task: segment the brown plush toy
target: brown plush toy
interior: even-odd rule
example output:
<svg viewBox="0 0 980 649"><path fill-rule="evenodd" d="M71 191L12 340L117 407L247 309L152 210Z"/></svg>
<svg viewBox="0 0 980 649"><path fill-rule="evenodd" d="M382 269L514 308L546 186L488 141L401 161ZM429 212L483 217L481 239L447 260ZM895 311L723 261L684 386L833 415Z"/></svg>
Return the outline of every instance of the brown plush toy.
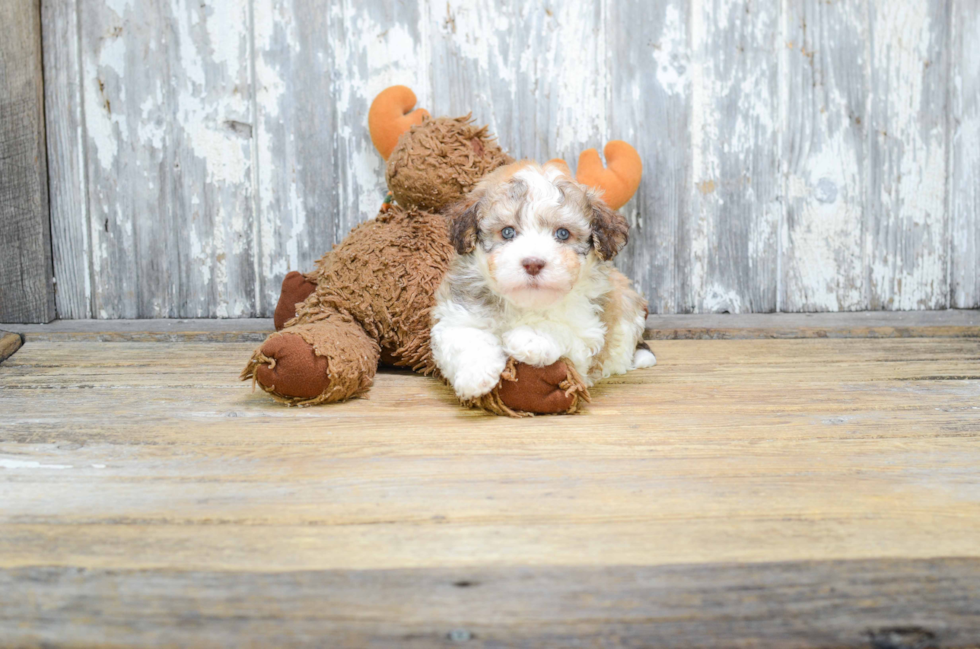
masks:
<svg viewBox="0 0 980 649"><path fill-rule="evenodd" d="M370 387L379 362L430 374L437 372L429 346L430 315L435 293L455 252L449 238L448 220L441 212L459 200L486 174L513 161L487 132L487 128L473 125L469 117L432 119L424 109L414 110L416 95L405 86L394 86L380 93L370 108L368 119L373 144L387 161L386 178L394 203L386 203L379 216L354 228L346 239L316 262L316 270L304 275L294 271L286 276L274 318L276 331L256 350L242 374L278 400L287 404L308 405L339 401L363 394ZM570 364L562 360L541 369L510 360L495 390L467 405L510 416L575 412L589 396L585 385ZM636 152L625 142L610 142L605 149L608 168L604 168L595 149L581 154L578 181L605 189L607 202L616 210L632 196L639 184L641 165Z"/></svg>

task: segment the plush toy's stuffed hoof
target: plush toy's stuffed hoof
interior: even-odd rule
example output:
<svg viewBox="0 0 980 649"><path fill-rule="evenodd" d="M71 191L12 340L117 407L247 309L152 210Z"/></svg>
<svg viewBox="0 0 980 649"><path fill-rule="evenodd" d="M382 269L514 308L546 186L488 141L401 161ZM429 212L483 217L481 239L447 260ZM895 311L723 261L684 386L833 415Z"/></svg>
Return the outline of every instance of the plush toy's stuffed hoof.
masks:
<svg viewBox="0 0 980 649"><path fill-rule="evenodd" d="M296 271L290 271L285 277L282 283L281 292L274 314L274 324L277 331L282 330L287 322L296 316L296 305L303 302L316 290L316 284L310 281L302 274Z"/></svg>
<svg viewBox="0 0 980 649"><path fill-rule="evenodd" d="M523 417L538 414L572 414L578 411L583 402L590 402L590 397L586 384L570 363L563 359L551 365L539 368L509 359L507 366L501 376L501 381L492 392L477 399L466 402L468 406L477 407L495 414L513 417Z"/></svg>
<svg viewBox="0 0 980 649"><path fill-rule="evenodd" d="M255 352L241 375L242 380L251 380L278 401L293 405L311 405L345 400L362 394L370 388L376 371L380 351L377 345L350 316L332 312L327 318L316 322L291 326L281 332L272 334Z"/></svg>
<svg viewBox="0 0 980 649"><path fill-rule="evenodd" d="M251 378L266 391L275 396L287 400L303 400L314 399L325 391L329 384L328 372L329 368L328 358L317 356L312 346L297 334L288 333L271 335L256 352L243 374L242 379Z"/></svg>

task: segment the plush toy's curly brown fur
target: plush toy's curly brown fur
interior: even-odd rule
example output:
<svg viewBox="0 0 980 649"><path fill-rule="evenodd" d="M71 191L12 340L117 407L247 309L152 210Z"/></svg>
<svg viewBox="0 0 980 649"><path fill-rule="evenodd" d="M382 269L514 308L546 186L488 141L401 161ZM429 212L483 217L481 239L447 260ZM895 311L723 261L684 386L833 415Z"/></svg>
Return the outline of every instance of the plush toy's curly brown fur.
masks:
<svg viewBox="0 0 980 649"><path fill-rule="evenodd" d="M369 111L373 142L387 162L386 177L395 201L374 219L355 227L346 239L319 260L314 271L305 275L293 272L286 276L275 318L276 330L256 351L241 374L278 400L291 405L308 405L338 401L361 395L371 386L379 361L429 374L436 372L429 345L430 317L436 291L455 252L449 238L447 215L438 213L463 197L485 174L512 161L482 127L475 126L469 117L431 119L424 110L413 110L416 98L409 88L397 86L380 93ZM590 397L583 379L563 360L541 369L510 360L497 387L484 397L462 404L509 416L576 411Z"/></svg>
<svg viewBox="0 0 980 649"><path fill-rule="evenodd" d="M438 211L460 200L480 180L491 171L513 161L488 134L486 126L476 127L468 114L467 117L427 119L410 130L401 140L388 159L386 167L386 181L395 201L402 207Z"/></svg>

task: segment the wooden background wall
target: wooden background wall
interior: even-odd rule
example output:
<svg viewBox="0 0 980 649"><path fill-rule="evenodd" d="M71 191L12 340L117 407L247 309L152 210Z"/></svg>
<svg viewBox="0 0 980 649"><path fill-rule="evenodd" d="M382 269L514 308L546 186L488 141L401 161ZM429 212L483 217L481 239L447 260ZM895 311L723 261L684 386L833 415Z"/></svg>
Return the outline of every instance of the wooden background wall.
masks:
<svg viewBox="0 0 980 649"><path fill-rule="evenodd" d="M366 110L376 93L395 82L411 86L434 115L474 112L516 157L575 159L580 151L618 137L633 142L647 165L640 193L625 209L634 226L631 245L618 261L648 295L652 312L743 312L965 308L980 306L980 0L625 0L504 2L489 0L44 0L42 13L52 231L59 316L70 318L251 316L271 315L285 271L306 268L355 224L374 216L384 194L383 168L366 132Z"/></svg>

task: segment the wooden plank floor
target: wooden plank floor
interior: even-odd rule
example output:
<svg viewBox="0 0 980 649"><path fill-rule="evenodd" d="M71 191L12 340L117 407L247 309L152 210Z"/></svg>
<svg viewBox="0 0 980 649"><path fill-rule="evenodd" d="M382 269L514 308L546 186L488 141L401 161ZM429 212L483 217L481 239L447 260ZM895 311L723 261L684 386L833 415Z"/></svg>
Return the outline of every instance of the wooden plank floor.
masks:
<svg viewBox="0 0 980 649"><path fill-rule="evenodd" d="M368 399L314 408L284 408L235 379L253 343L42 342L30 340L0 366L0 645L83 645L548 646L783 646L962 647L980 644L980 338L956 338L655 341L659 366L602 383L584 415L512 420L461 410L440 382L399 371L381 373Z"/></svg>

